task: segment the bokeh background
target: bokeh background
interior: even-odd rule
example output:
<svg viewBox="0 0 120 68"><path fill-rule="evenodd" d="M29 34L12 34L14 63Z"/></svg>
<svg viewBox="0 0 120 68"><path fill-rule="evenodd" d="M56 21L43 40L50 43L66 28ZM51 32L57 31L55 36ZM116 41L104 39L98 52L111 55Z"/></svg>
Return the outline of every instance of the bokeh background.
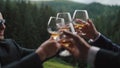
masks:
<svg viewBox="0 0 120 68"><path fill-rule="evenodd" d="M0 11L3 15L6 21L6 25L7 27L5 33L5 37L15 39L20 45L20 46L28 48L37 48L39 45L50 37L50 35L47 31L47 23L50 16L56 16L57 12L70 12L71 14L72 15L75 9L80 9L87 10L90 18L92 19L98 31L103 34L109 38L114 42L118 44L120 44L120 1L118 0L79 0L0 0ZM57 56L44 64L45 68L72 68L72 66L74 63L74 61L72 57L62 57ZM81 62L80 63L80 68L84 68L86 67L85 63Z"/></svg>

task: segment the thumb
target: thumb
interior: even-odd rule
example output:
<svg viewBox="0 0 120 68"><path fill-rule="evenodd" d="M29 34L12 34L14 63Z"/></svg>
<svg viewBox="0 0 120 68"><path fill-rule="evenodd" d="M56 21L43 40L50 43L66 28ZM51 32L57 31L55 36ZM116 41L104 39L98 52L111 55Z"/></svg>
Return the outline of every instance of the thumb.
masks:
<svg viewBox="0 0 120 68"><path fill-rule="evenodd" d="M87 22L91 25L93 26L93 23L91 19L88 19Z"/></svg>
<svg viewBox="0 0 120 68"><path fill-rule="evenodd" d="M51 36L48 40L53 40L55 39Z"/></svg>

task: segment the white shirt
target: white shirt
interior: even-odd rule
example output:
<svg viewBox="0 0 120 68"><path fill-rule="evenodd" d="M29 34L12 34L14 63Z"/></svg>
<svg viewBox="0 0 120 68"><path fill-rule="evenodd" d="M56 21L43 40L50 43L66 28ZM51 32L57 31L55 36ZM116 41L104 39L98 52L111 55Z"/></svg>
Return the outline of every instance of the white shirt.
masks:
<svg viewBox="0 0 120 68"><path fill-rule="evenodd" d="M88 63L90 67L93 68L94 68L94 60L95 62L97 52L101 49L100 48L93 46L91 46L88 52L87 63L87 65ZM93 40L91 39L90 38L89 42L93 42L92 43L99 39L99 38L101 34L99 33L98 37L95 37L97 38Z"/></svg>
<svg viewBox="0 0 120 68"><path fill-rule="evenodd" d="M94 46L90 47L88 54L87 63L88 64L89 64L91 68L94 68L94 60L95 62L97 52L101 49L100 48Z"/></svg>

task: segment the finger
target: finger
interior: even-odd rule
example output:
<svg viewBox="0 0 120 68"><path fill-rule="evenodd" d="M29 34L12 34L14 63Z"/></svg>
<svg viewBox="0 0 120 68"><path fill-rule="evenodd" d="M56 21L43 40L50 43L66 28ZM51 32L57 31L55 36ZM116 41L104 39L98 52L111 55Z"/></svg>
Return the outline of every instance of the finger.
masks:
<svg viewBox="0 0 120 68"><path fill-rule="evenodd" d="M71 33L72 32L64 31L63 32L64 34L69 37L75 39L79 37L79 36L76 35Z"/></svg>
<svg viewBox="0 0 120 68"><path fill-rule="evenodd" d="M93 25L93 23L91 19L88 19L87 22L91 25Z"/></svg>
<svg viewBox="0 0 120 68"><path fill-rule="evenodd" d="M75 19L76 22L82 22L82 20L80 19Z"/></svg>
<svg viewBox="0 0 120 68"><path fill-rule="evenodd" d="M59 48L60 50L61 46L59 43L58 43L56 43L58 49Z"/></svg>
<svg viewBox="0 0 120 68"><path fill-rule="evenodd" d="M64 31L63 33L72 38L75 42L76 43L80 45L84 42L86 42L81 36L70 33L71 32Z"/></svg>
<svg viewBox="0 0 120 68"><path fill-rule="evenodd" d="M71 52L72 52L72 49L74 49L68 46L67 47L63 45L61 47Z"/></svg>
<svg viewBox="0 0 120 68"><path fill-rule="evenodd" d="M86 21L84 21L80 19L76 19L76 22L78 22L78 24L82 24L83 26L83 28L89 26L90 24Z"/></svg>
<svg viewBox="0 0 120 68"><path fill-rule="evenodd" d="M74 43L73 39L69 38L70 39L61 39L59 42L63 48L68 48L66 49L70 48L73 48L73 43L74 45L73 41Z"/></svg>
<svg viewBox="0 0 120 68"><path fill-rule="evenodd" d="M51 35L50 38L47 40L53 40L54 39Z"/></svg>
<svg viewBox="0 0 120 68"><path fill-rule="evenodd" d="M79 24L83 23L82 24L86 22L81 19L76 19L75 22L78 22Z"/></svg>

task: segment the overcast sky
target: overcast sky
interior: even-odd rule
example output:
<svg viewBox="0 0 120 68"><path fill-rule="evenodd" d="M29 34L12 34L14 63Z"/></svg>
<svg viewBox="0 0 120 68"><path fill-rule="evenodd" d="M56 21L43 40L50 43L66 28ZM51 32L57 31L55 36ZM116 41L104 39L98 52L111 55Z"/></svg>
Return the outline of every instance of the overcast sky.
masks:
<svg viewBox="0 0 120 68"><path fill-rule="evenodd" d="M103 4L112 5L120 5L120 0L69 0L72 1L83 3L87 3L98 2ZM51 1L49 0L31 0L34 1ZM64 1L68 1L66 0L64 0ZM63 1L61 0L59 0L61 1ZM56 0L56 1L57 1L58 0Z"/></svg>
<svg viewBox="0 0 120 68"><path fill-rule="evenodd" d="M98 2L102 3L103 4L116 5L120 5L120 0L73 0L73 1L85 3Z"/></svg>

